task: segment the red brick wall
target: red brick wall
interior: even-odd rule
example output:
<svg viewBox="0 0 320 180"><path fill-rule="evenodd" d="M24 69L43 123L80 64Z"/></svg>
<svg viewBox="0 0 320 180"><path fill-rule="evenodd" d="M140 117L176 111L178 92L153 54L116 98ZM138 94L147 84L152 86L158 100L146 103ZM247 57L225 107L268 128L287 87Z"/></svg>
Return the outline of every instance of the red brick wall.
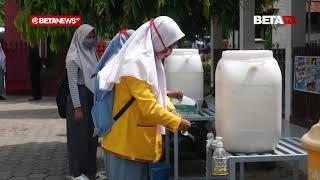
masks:
<svg viewBox="0 0 320 180"><path fill-rule="evenodd" d="M17 6L16 5L16 1L12 0L5 0L4 3L5 25L4 42L3 46L6 54L7 67L6 80L6 85L7 93L25 93L31 91L31 86L28 69L28 49L25 43L22 42L18 33L14 25L14 19L18 12Z"/></svg>
<svg viewBox="0 0 320 180"><path fill-rule="evenodd" d="M28 50L28 46L21 39L19 34L16 29L14 25L14 17L18 14L18 10L17 5L15 0L5 0L4 3L5 25L4 42L3 46L6 54L7 64L6 85L6 89L8 94L30 94L31 90L31 83L29 69ZM50 79L42 80L42 93L45 95L55 95L59 81L63 77L50 77ZM96 47L99 58L101 57L105 48L105 41L98 41ZM54 60L60 61L64 61L65 57L63 53L59 55ZM59 64L63 64L56 71L62 72L56 74L60 74L64 71L64 67L63 63L59 62Z"/></svg>

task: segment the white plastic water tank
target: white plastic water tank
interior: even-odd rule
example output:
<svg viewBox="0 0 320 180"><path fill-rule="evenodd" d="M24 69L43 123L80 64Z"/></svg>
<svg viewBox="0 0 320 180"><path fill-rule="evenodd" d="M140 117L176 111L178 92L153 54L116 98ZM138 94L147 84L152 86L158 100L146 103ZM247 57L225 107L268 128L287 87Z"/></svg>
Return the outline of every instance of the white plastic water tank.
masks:
<svg viewBox="0 0 320 180"><path fill-rule="evenodd" d="M165 66L167 85L167 90L182 90L183 94L195 100L203 100L203 93L204 79L202 62L199 54L197 49L173 49L172 53L165 61Z"/></svg>
<svg viewBox="0 0 320 180"><path fill-rule="evenodd" d="M262 50L241 50L239 51L224 51L222 57L217 66L215 76L215 97L216 127L217 135L223 137L223 142L227 151L234 152L259 152L272 151L276 146L281 135L281 109L282 77L280 69L277 62L273 57L272 51Z"/></svg>

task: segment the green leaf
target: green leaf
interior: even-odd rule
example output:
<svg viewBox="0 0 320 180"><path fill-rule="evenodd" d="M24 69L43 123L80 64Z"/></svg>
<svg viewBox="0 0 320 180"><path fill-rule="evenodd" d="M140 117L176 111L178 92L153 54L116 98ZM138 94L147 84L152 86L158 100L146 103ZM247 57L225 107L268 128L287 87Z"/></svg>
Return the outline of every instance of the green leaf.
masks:
<svg viewBox="0 0 320 180"><path fill-rule="evenodd" d="M203 12L206 17L209 17L209 13L210 7L211 5L209 0L202 0L203 10L205 12Z"/></svg>

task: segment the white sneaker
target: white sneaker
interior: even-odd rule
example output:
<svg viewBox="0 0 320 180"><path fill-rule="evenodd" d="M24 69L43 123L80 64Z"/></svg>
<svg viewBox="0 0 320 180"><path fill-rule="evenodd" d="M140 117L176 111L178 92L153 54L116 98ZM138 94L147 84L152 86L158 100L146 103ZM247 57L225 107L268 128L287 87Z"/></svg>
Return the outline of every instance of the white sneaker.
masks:
<svg viewBox="0 0 320 180"><path fill-rule="evenodd" d="M70 177L70 180L79 180L80 175L79 177Z"/></svg>
<svg viewBox="0 0 320 180"><path fill-rule="evenodd" d="M81 180L81 176L77 176L79 177L71 177L71 180Z"/></svg>
<svg viewBox="0 0 320 180"><path fill-rule="evenodd" d="M82 175L81 174L82 178L81 180L90 180L88 177L83 174Z"/></svg>
<svg viewBox="0 0 320 180"><path fill-rule="evenodd" d="M82 176L74 177L73 176L72 180L90 180L88 177L83 174L80 175Z"/></svg>

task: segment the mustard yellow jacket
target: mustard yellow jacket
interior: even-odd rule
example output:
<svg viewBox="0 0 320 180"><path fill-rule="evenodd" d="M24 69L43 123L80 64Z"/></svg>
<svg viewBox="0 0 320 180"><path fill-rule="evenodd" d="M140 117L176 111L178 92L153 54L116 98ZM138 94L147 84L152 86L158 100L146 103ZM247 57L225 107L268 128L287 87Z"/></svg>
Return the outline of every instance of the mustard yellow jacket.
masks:
<svg viewBox="0 0 320 180"><path fill-rule="evenodd" d="M180 124L181 118L175 115L162 107L157 101L155 96L152 91L151 86L144 81L131 77L125 76L127 77L122 77L120 83L115 85L115 96L113 106L113 115L114 117L129 100L132 96L136 99L123 115L118 119L112 127L111 131L103 138L101 146L105 150L116 155L130 160L152 162L158 161L162 155L162 139L161 134L157 132L156 124L161 124L169 130L174 132ZM168 102L171 108L173 108L172 104Z"/></svg>

